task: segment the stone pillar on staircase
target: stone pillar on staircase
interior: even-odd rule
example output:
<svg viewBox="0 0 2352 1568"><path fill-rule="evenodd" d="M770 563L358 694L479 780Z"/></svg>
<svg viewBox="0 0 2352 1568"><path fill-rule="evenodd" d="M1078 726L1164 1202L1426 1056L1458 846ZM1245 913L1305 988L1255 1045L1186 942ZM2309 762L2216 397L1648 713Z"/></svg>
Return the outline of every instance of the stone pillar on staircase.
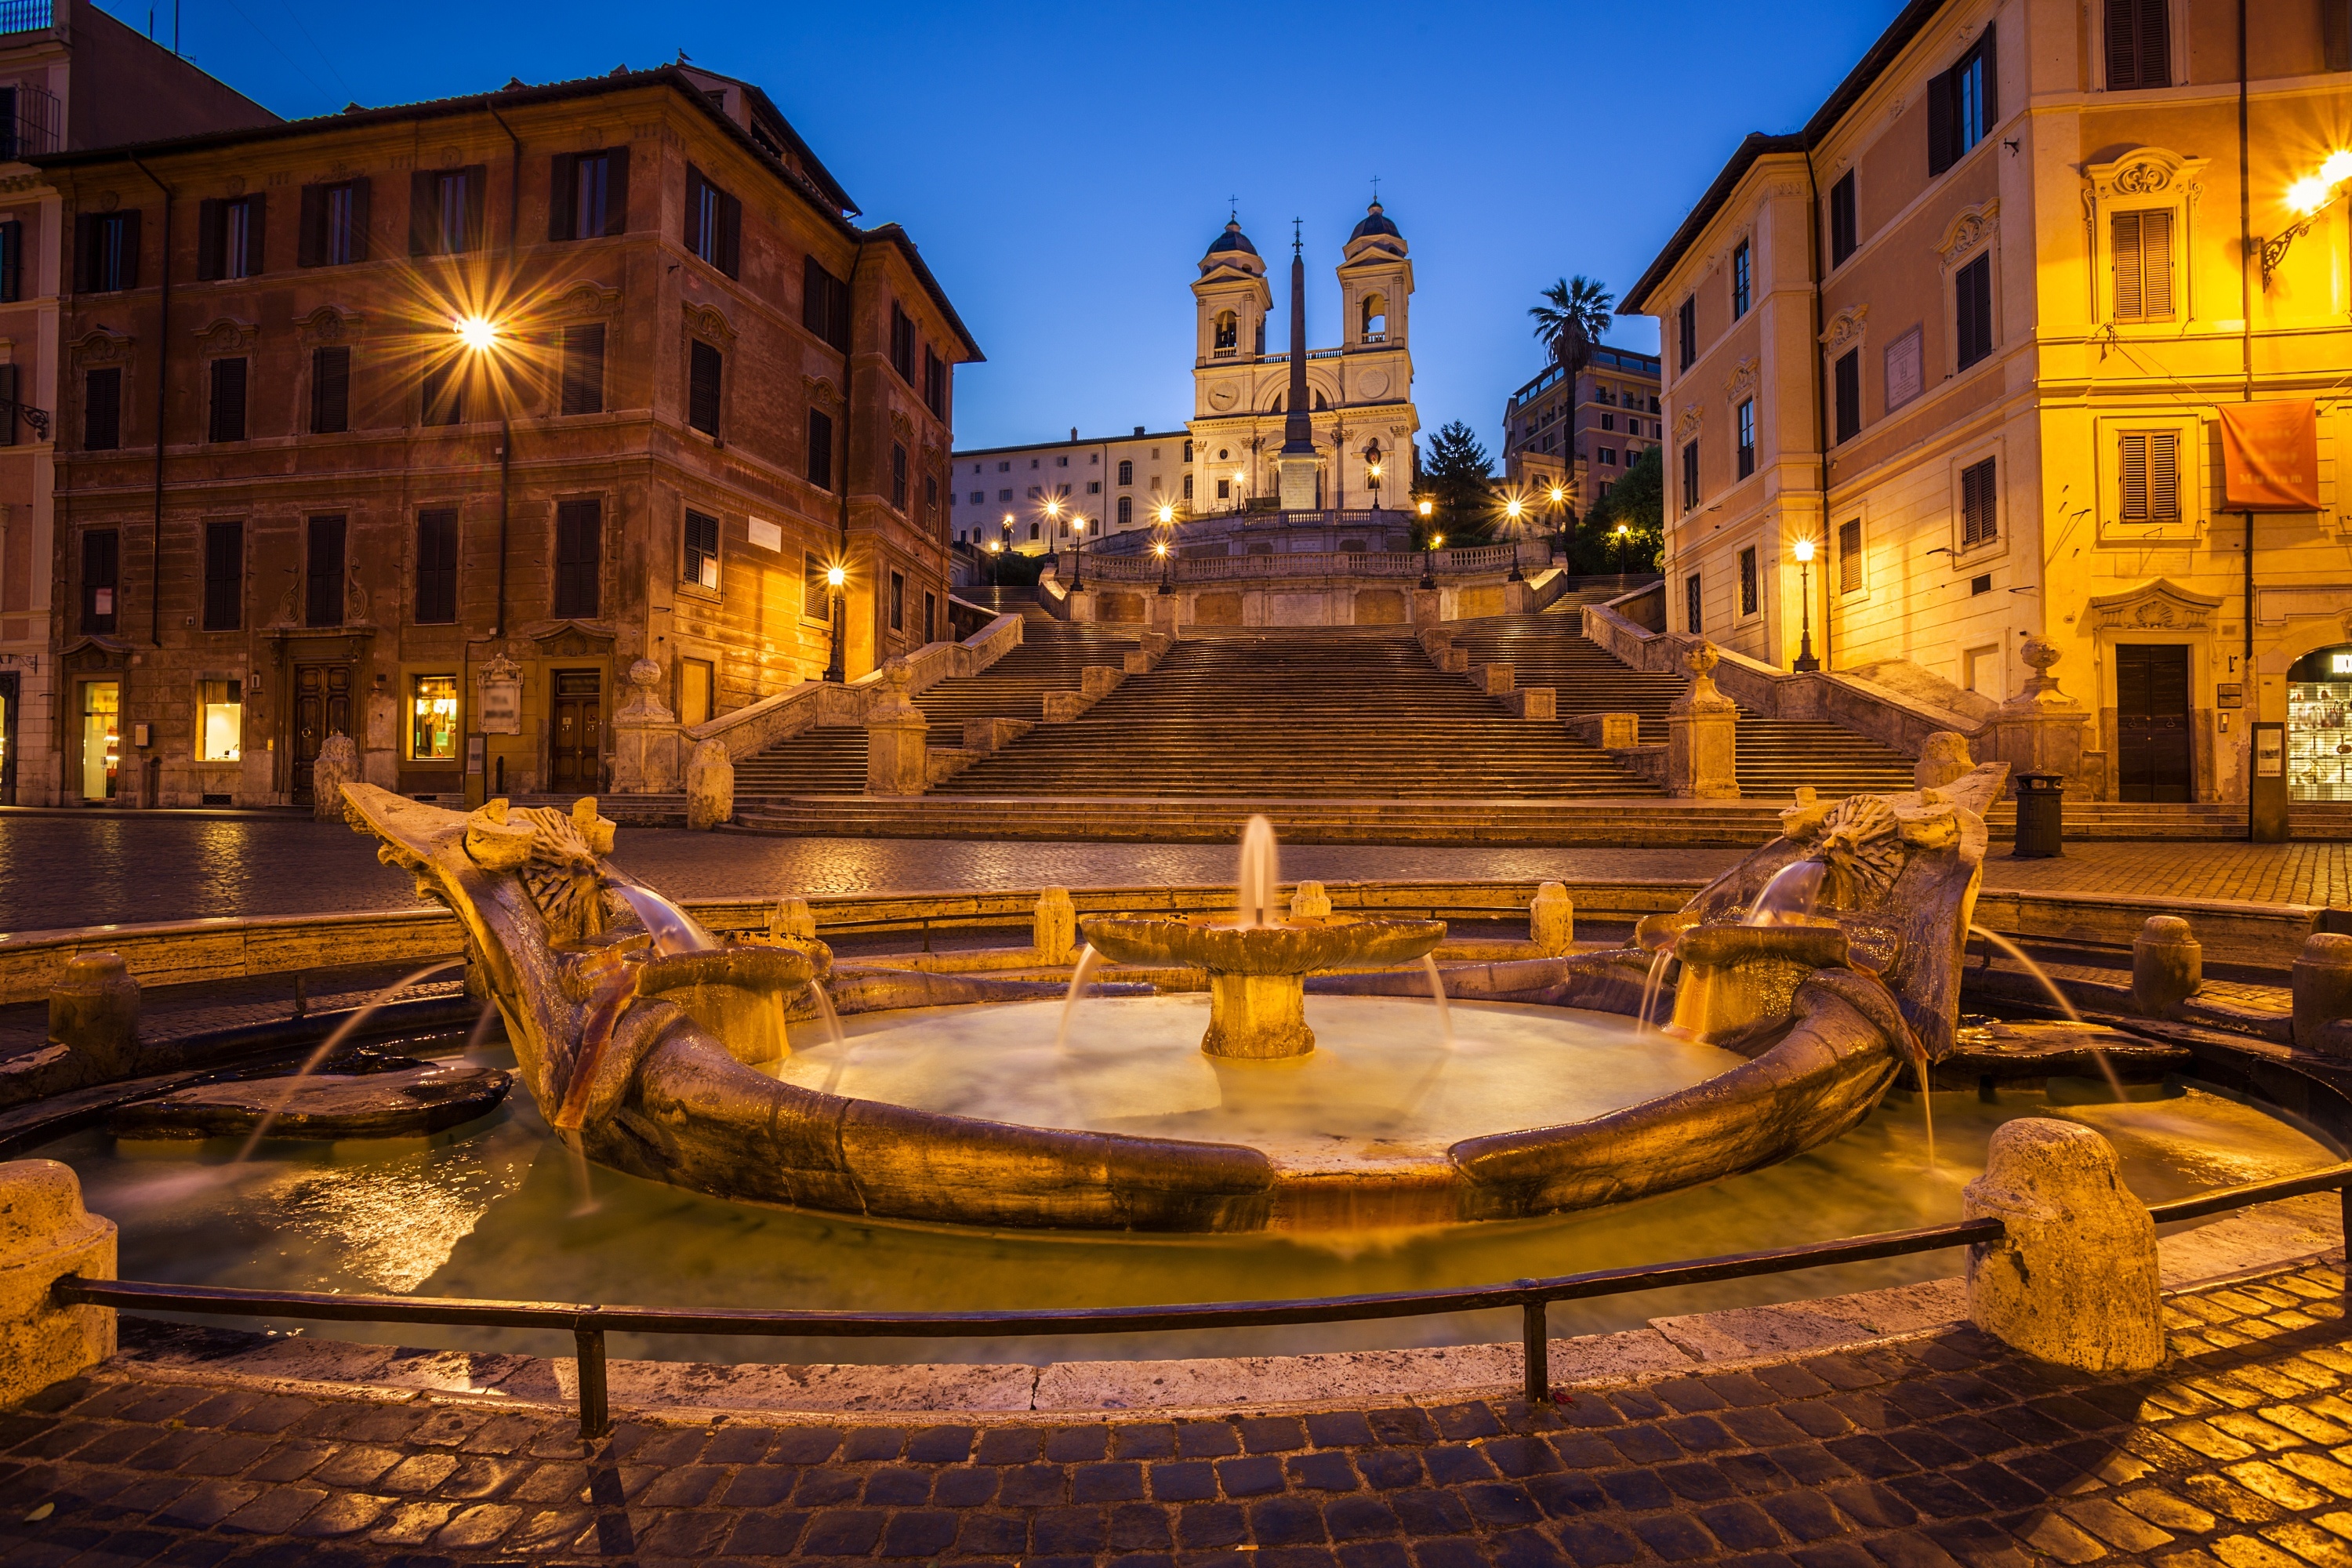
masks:
<svg viewBox="0 0 2352 1568"><path fill-rule="evenodd" d="M1416 628L1438 626L1443 620L1442 590L1435 588L1415 588L1412 592L1412 624Z"/></svg>
<svg viewBox="0 0 2352 1568"><path fill-rule="evenodd" d="M903 796L922 795L928 787L927 719L910 700L911 671L903 657L894 657L886 662L880 681L863 721L867 744L866 794Z"/></svg>
<svg viewBox="0 0 2352 1568"><path fill-rule="evenodd" d="M1979 734L1977 750L1980 760L2008 762L2012 776L2021 773L2053 773L2065 779L2065 795L2075 799L2097 798L2105 781L2088 776L2084 764L2085 733L2090 716L2077 700L2062 693L2049 671L2062 656L2058 647L2038 636L2024 639L2020 654L2033 671L2019 694L2006 700Z"/></svg>
<svg viewBox="0 0 2352 1568"><path fill-rule="evenodd" d="M1667 781L1670 794L1679 797L1706 799L1738 799L1741 793L1737 775L1737 705L1716 688L1710 674L1720 659L1714 644L1702 640L1685 652L1683 661L1692 676L1692 684L1668 710Z"/></svg>
<svg viewBox="0 0 2352 1568"><path fill-rule="evenodd" d="M662 702L656 689L663 673L658 663L642 657L629 665L625 677L634 689L628 700L613 716L614 748L613 792L619 795L668 794L682 786L682 731L673 713Z"/></svg>

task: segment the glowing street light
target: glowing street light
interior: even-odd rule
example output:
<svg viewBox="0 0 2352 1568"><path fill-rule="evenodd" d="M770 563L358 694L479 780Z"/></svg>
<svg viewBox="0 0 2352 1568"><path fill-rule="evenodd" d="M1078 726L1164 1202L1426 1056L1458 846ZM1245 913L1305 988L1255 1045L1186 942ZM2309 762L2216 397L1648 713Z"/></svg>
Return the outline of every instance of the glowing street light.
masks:
<svg viewBox="0 0 2352 1568"><path fill-rule="evenodd" d="M1799 671L1816 671L1821 667L1811 649L1810 639L1810 564L1814 556L1815 546L1811 537L1801 535L1794 542L1793 552L1801 567L1801 646L1799 654L1791 668Z"/></svg>
<svg viewBox="0 0 2352 1568"><path fill-rule="evenodd" d="M844 589L846 574L844 565L836 562L826 568L825 578L828 588L831 647L824 679L835 683L845 682L845 598Z"/></svg>
<svg viewBox="0 0 2352 1568"><path fill-rule="evenodd" d="M1080 515L1073 519L1071 524L1076 544L1076 558L1070 590L1074 593L1083 589L1083 550L1085 534L1089 519Z"/></svg>
<svg viewBox="0 0 2352 1568"><path fill-rule="evenodd" d="M486 352L496 346L500 337L496 322L477 314L455 320L453 328L462 345L470 352L478 353Z"/></svg>
<svg viewBox="0 0 2352 1568"><path fill-rule="evenodd" d="M1156 541L1152 548L1155 555L1160 559L1162 568L1162 576L1158 591L1159 595L1172 595L1171 551L1166 540Z"/></svg>
<svg viewBox="0 0 2352 1568"><path fill-rule="evenodd" d="M1627 549L1630 538L1630 524L1621 521L1614 530L1619 556L1619 574L1622 580L1627 574Z"/></svg>
<svg viewBox="0 0 2352 1568"><path fill-rule="evenodd" d="M2352 182L2352 151L2337 150L2327 154L2316 172L2292 182L2285 192L2286 204L2300 216L2295 223L2277 236L2259 242L2262 279L2266 289L2294 239L2308 231L2317 215L2345 195L2347 182Z"/></svg>

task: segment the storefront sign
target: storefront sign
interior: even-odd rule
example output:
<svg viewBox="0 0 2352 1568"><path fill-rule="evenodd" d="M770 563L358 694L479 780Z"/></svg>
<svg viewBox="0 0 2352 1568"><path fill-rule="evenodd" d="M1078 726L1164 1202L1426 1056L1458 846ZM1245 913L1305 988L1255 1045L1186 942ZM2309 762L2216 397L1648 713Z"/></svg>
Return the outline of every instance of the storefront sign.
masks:
<svg viewBox="0 0 2352 1568"><path fill-rule="evenodd" d="M2315 403L2308 399L2219 405L2223 465L2222 510L2230 511L2317 511L2321 508L2317 487L2317 426Z"/></svg>
<svg viewBox="0 0 2352 1568"><path fill-rule="evenodd" d="M2284 777L2285 739L2284 725L2268 724L2257 726L2255 733L2255 773L2258 777Z"/></svg>

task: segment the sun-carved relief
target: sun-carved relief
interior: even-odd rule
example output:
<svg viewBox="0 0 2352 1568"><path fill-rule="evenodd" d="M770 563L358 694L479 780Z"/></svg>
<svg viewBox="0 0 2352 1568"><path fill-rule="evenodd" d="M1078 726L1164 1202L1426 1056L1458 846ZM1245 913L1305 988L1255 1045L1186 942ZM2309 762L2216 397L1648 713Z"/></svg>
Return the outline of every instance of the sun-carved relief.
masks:
<svg viewBox="0 0 2352 1568"><path fill-rule="evenodd" d="M194 335L202 352L212 354L232 354L248 351L255 342L257 332L257 324L222 316L197 331Z"/></svg>
<svg viewBox="0 0 2352 1568"><path fill-rule="evenodd" d="M126 359L135 340L132 336L101 326L93 329L70 345L75 363L82 365L99 365L119 363Z"/></svg>
<svg viewBox="0 0 2352 1568"><path fill-rule="evenodd" d="M304 346L331 345L348 342L361 337L364 325L364 318L338 305L327 303L297 320L298 337Z"/></svg>
<svg viewBox="0 0 2352 1568"><path fill-rule="evenodd" d="M806 400L814 406L830 410L838 409L843 406L842 395L831 380L824 377L803 377Z"/></svg>
<svg viewBox="0 0 2352 1568"><path fill-rule="evenodd" d="M722 347L731 346L737 335L724 314L714 307L688 301L683 304L686 329L689 336L700 338Z"/></svg>
<svg viewBox="0 0 2352 1568"><path fill-rule="evenodd" d="M1675 424L1675 437L1677 443L1688 441L1697 431L1701 423L1703 413L1703 405L1694 403L1678 411Z"/></svg>
<svg viewBox="0 0 2352 1568"><path fill-rule="evenodd" d="M1753 391L1757 384L1759 367L1758 359L1752 356L1739 360L1724 381L1724 391L1727 401L1736 403Z"/></svg>
<svg viewBox="0 0 2352 1568"><path fill-rule="evenodd" d="M1982 204L1963 209L1954 216L1937 247L1944 268L1948 270L1971 256L1998 228L1999 198L1992 198Z"/></svg>
<svg viewBox="0 0 2352 1568"><path fill-rule="evenodd" d="M621 289L587 279L580 279L563 287L555 296L550 313L560 318L617 315L624 297Z"/></svg>
<svg viewBox="0 0 2352 1568"><path fill-rule="evenodd" d="M1843 308L1833 316L1819 339L1832 356L1837 356L1864 340L1868 305L1864 303Z"/></svg>

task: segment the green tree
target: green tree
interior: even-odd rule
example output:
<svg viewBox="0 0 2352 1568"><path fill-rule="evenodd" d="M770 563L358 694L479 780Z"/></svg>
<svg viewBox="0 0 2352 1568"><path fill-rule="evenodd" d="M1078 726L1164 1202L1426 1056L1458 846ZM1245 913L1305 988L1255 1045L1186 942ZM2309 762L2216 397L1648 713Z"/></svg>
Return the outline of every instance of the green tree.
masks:
<svg viewBox="0 0 2352 1568"><path fill-rule="evenodd" d="M1658 571L1663 542L1664 482L1662 448L1651 447L1635 459L1580 521L1570 543L1571 569L1579 574L1613 574L1619 570L1618 526L1628 528L1623 559L1627 572L1643 573Z"/></svg>
<svg viewBox="0 0 2352 1568"><path fill-rule="evenodd" d="M1496 506L1489 456L1468 426L1458 420L1445 425L1433 437L1429 460L1419 468L1420 495L1434 502L1433 517L1425 526L1416 519L1416 543L1423 529L1433 528L1453 542L1483 542L1492 532Z"/></svg>
<svg viewBox="0 0 2352 1568"><path fill-rule="evenodd" d="M1571 378L1585 369L1608 324L1614 299L1612 292L1596 280L1580 275L1559 280L1541 291L1542 302L1528 310L1535 321L1534 334Z"/></svg>

